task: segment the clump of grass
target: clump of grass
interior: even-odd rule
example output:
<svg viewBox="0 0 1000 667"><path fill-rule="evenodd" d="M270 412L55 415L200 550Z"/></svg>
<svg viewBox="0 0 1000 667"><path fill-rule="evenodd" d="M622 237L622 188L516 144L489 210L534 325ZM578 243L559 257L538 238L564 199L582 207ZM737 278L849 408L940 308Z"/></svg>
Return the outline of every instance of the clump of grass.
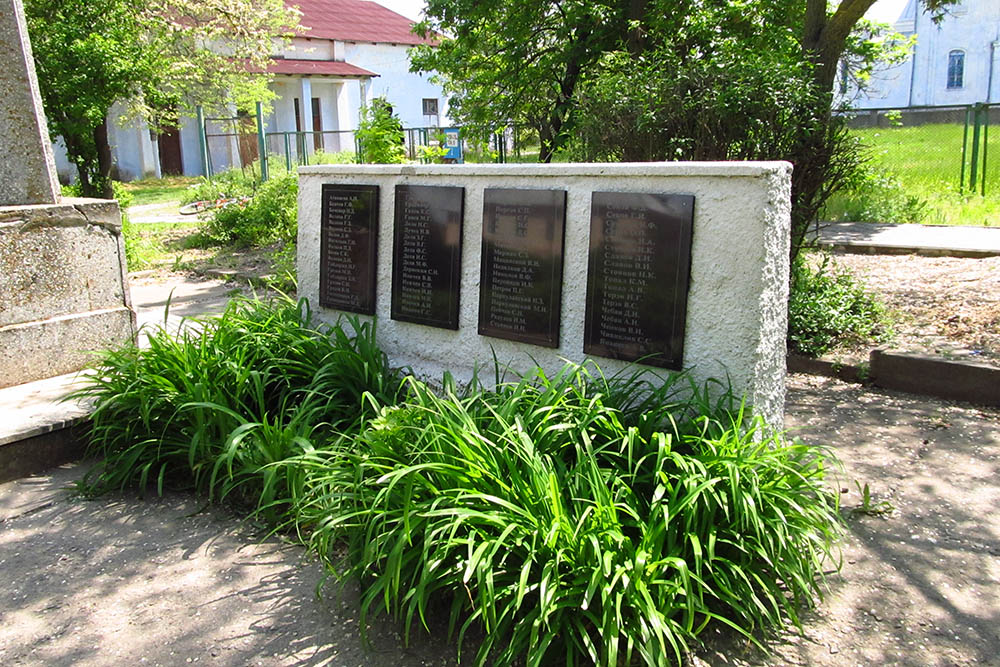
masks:
<svg viewBox="0 0 1000 667"><path fill-rule="evenodd" d="M838 345L885 342L893 336L892 320L885 306L846 269L832 266L827 255L817 266L811 265L809 258L800 257L793 264L789 304L788 345L791 350L809 356L820 356Z"/></svg>
<svg viewBox="0 0 1000 667"><path fill-rule="evenodd" d="M416 622L429 629L433 609L448 608L449 633L457 634L459 646L469 628L480 628L483 639L474 664L648 664L678 662L708 623L721 623L747 635L798 620L798 609L820 592L816 580L840 530L835 497L821 483L828 462L823 452L798 442L789 443L743 412L730 395L713 403L703 389L666 382L650 393L637 376L607 380L586 367L570 365L552 379L542 373L492 391L475 390L460 396L448 383L442 395L411 379L406 401L385 407L349 448L310 453L286 464L307 472L292 507L309 546L335 567L340 539L349 541L351 570L363 581L362 617L387 611L409 628Z"/></svg>
<svg viewBox="0 0 1000 667"><path fill-rule="evenodd" d="M374 326L353 320L346 326L318 327L306 302L282 298L267 302L256 299L235 298L220 316L194 321L175 336L160 328L147 331L149 343L145 350L128 346L105 353L88 385L75 394L96 401L90 432L90 452L104 461L84 479L83 490L91 495L131 485L147 488L153 484L161 494L166 485L189 487L222 497L254 480L244 495L249 497L267 486L273 474L266 465L320 445L331 434L359 423L365 404L361 397L366 394L391 403L401 381L375 342Z"/></svg>
<svg viewBox="0 0 1000 667"><path fill-rule="evenodd" d="M568 364L552 377L541 371L488 389L475 382L460 391L448 375L439 390L390 370L370 326L354 320L319 332L304 301L268 303L238 300L222 315L186 329L178 338L152 331L148 350L123 349L106 354L83 395L96 399L90 450L105 462L84 480L83 489L92 494L129 485L190 487L250 508L272 525L296 534L334 573L355 575L363 582L361 631L371 615L387 612L403 623L407 638L414 627L436 628L439 609L460 646L471 629L482 638L474 663L505 665L678 663L707 626L721 623L753 639L757 632L799 622L799 610L817 597L823 568L841 528L836 497L822 480L833 459L822 450L786 439L746 413L739 401L718 382L699 387L682 374L667 378L637 373L605 377L597 366Z"/></svg>

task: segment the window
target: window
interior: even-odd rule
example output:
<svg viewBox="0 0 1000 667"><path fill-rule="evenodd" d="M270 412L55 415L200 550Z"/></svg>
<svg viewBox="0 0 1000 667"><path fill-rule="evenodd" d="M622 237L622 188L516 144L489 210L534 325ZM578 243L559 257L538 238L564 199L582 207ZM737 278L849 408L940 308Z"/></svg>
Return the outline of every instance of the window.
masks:
<svg viewBox="0 0 1000 667"><path fill-rule="evenodd" d="M438 99L430 98L424 98L422 101L423 111L423 115L428 116L434 116L438 115Z"/></svg>
<svg viewBox="0 0 1000 667"><path fill-rule="evenodd" d="M963 87L964 83L964 52L957 50L952 50L948 56L947 89L959 89Z"/></svg>

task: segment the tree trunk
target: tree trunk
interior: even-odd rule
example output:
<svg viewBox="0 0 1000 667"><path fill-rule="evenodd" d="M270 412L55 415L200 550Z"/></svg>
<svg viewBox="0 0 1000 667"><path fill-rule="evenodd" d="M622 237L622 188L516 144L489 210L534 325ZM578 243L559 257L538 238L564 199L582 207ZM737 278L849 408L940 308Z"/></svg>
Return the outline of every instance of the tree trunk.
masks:
<svg viewBox="0 0 1000 667"><path fill-rule="evenodd" d="M548 124L543 122L539 124L538 129L540 142L539 163L551 163L555 151L554 140L552 130Z"/></svg>
<svg viewBox="0 0 1000 667"><path fill-rule="evenodd" d="M102 199L114 199L111 177L112 157L108 134L107 118L103 122L96 126L93 133L98 161L98 171L95 188Z"/></svg>

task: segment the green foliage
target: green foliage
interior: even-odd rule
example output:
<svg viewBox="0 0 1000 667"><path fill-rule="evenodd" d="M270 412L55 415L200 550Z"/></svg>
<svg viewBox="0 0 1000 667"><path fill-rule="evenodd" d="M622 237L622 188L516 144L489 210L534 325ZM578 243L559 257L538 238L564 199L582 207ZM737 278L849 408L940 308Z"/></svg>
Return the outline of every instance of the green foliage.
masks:
<svg viewBox="0 0 1000 667"><path fill-rule="evenodd" d="M820 356L839 344L852 344L868 342L883 342L890 339L893 334L891 320L885 308L872 293L865 289L848 270L829 266L829 258L825 256L818 268L812 269L807 258L798 258L792 265L791 293L789 303L789 322L788 343L791 350L809 356Z"/></svg>
<svg viewBox="0 0 1000 667"><path fill-rule="evenodd" d="M770 159L788 156L797 144L801 118L814 102L806 70L796 61L775 57L771 51L720 48L694 59L669 47L635 56L624 51L608 53L579 86L579 115L569 149L572 158L590 161L634 161Z"/></svg>
<svg viewBox="0 0 1000 667"><path fill-rule="evenodd" d="M398 376L388 368L385 356L375 343L373 326L353 320L346 326L318 327L306 302L281 299L271 302L236 298L220 316L197 321L175 336L161 328L147 329L148 347L127 346L106 353L78 396L96 401L90 429L89 453L104 461L87 475L81 488L90 495L137 484L141 488L192 487L220 499L239 488L244 497L259 500L287 494L269 464L309 450L337 430L351 430L366 413L365 392L380 402L392 403L400 385Z"/></svg>
<svg viewBox="0 0 1000 667"><path fill-rule="evenodd" d="M330 153L322 150L316 150L309 158L309 165L328 164L355 164L358 160L355 151L345 150L334 153ZM272 159L272 164L281 160L279 159Z"/></svg>
<svg viewBox="0 0 1000 667"><path fill-rule="evenodd" d="M176 126L180 114L192 111L196 103L219 109L234 102L239 108L252 108L254 102L271 99L266 68L275 40L287 35L297 25L297 15L278 0L38 0L26 0L25 8L41 93L52 135L63 137L69 158L77 167L83 194L90 196L110 196L111 155L106 122L113 105L120 101L126 114L142 117L155 129ZM223 45L214 51L205 44Z"/></svg>
<svg viewBox="0 0 1000 667"><path fill-rule="evenodd" d="M273 177L257 186L256 194L245 204L236 204L208 211L207 235L215 241L224 244L233 243L246 246L260 246L275 242L294 243L297 233L297 202L298 182L295 173Z"/></svg>
<svg viewBox="0 0 1000 667"><path fill-rule="evenodd" d="M919 197L907 193L898 177L892 171L875 166L869 163L856 172L842 191L832 197L826 208L828 219L859 222L894 223L921 223L928 214L927 202Z"/></svg>
<svg viewBox="0 0 1000 667"><path fill-rule="evenodd" d="M386 610L407 627L446 607L460 645L468 628L482 628L483 640L474 664L668 664L682 656L701 631L712 621L746 632L780 626L818 593L816 581L839 529L835 498L822 484L825 462L822 453L799 443L786 443L754 420L745 419L731 399L713 403L693 386L645 385L636 377L601 378L598 369L569 365L551 379L542 373L491 391L438 394L413 381L406 402L383 410L358 439L355 452L317 452L289 465L307 464L306 493L295 505L300 525L313 526L309 544L329 561L333 542L342 535L349 540L353 570L365 583L362 617ZM334 462L347 458L347 471Z"/></svg>
<svg viewBox="0 0 1000 667"><path fill-rule="evenodd" d="M385 98L380 97L372 100L371 104L363 107L356 136L360 149L360 161L366 163L405 163L406 157L403 128L399 119L394 115L391 107Z"/></svg>
<svg viewBox="0 0 1000 667"><path fill-rule="evenodd" d="M990 132L987 137L986 196L958 188L961 165L964 125L960 123L935 123L851 130L851 134L860 142L870 159L870 166L852 186L834 196L827 207L824 220L855 220L867 210L875 213L863 216L878 222L919 222L931 224L999 226L1000 222L1000 164L1000 133ZM867 179L884 186L863 187ZM888 201L890 212L886 214L882 198Z"/></svg>
<svg viewBox="0 0 1000 667"><path fill-rule="evenodd" d="M232 168L213 175L211 179L202 177L194 184L188 187L184 192L180 203L185 204L197 201L212 201L224 198L252 196L256 193L258 180L255 174L247 172L239 168Z"/></svg>
<svg viewBox="0 0 1000 667"><path fill-rule="evenodd" d="M717 382L698 387L680 374L668 379L637 373L606 378L595 365L567 365L552 377L541 372L487 389L475 381L461 392L446 374L441 391L390 370L370 326L356 321L315 332L306 303L286 301L274 305L238 300L221 316L184 329L176 339L162 331L151 332L149 349L126 348L107 353L78 396L95 399L90 452L105 459L80 485L89 495L136 484L142 488L193 487L215 498L242 502L274 526L292 530L334 573L354 573L362 580L362 633L370 616L388 610L408 632L443 612L460 646L470 629L483 638L474 664L517 665L580 664L668 664L679 661L707 626L726 625L754 640L756 633L799 621L799 611L819 595L822 573L841 529L836 495L823 481L834 460L826 452L785 438L744 413L741 404ZM346 542L348 570L339 572Z"/></svg>
<svg viewBox="0 0 1000 667"><path fill-rule="evenodd" d="M442 131L433 136L434 144L422 145L417 148L417 156L422 162L429 163L442 163L444 158L448 155L449 149L446 144L446 136Z"/></svg>

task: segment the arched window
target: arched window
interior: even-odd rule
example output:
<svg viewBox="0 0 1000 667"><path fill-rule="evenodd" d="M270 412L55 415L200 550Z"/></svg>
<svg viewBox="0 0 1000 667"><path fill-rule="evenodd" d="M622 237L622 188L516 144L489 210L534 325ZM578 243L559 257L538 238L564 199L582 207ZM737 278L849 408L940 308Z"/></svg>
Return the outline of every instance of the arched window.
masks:
<svg viewBox="0 0 1000 667"><path fill-rule="evenodd" d="M948 56L947 89L959 89L963 87L964 83L964 61L965 53L959 50L951 50Z"/></svg>

